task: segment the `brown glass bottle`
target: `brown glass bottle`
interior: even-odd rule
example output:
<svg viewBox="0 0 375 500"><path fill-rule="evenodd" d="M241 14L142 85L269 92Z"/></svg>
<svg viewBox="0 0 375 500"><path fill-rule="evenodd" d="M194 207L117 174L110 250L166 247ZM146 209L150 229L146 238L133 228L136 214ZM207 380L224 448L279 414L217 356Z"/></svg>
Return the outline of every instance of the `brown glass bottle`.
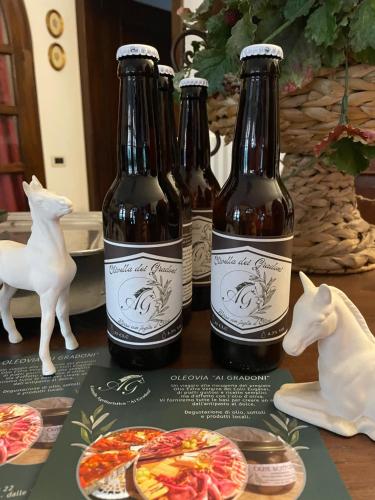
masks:
<svg viewBox="0 0 375 500"><path fill-rule="evenodd" d="M181 108L179 130L179 150L180 170L184 181L188 188L191 200L192 214L192 241L193 293L192 310L202 310L210 307L210 281L212 224L212 210L215 197L219 191L220 187L210 167L210 149L207 112L207 91L208 81L201 78L187 78L180 81L181 95Z"/></svg>
<svg viewBox="0 0 375 500"><path fill-rule="evenodd" d="M281 47L261 44L247 47L242 52L242 86L233 147L231 174L214 204L212 262L212 289L211 294L212 324L211 343L215 360L229 369L256 373L274 369L279 363L282 352L282 339L287 330L287 314L289 303L293 225L293 207L291 199L279 176L279 101L278 88L279 62L282 57Z"/></svg>
<svg viewBox="0 0 375 500"><path fill-rule="evenodd" d="M105 273L109 347L112 357L124 367L136 369L153 369L167 364L179 356L182 315L182 220L179 208L163 189L160 177L160 137L158 113L158 53L153 47L135 44L120 47L117 53L118 65L118 74L120 81L118 127L118 174L106 196L103 206L103 218L105 245Z"/></svg>
<svg viewBox="0 0 375 500"><path fill-rule="evenodd" d="M161 173L166 176L166 181L180 201L182 214L183 226L183 307L183 323L187 324L191 316L192 292L192 231L191 208L190 197L188 189L183 180L179 168L176 129L174 115L174 108L173 99L174 87L173 83L174 71L170 66L158 65L159 73L160 123L161 145Z"/></svg>

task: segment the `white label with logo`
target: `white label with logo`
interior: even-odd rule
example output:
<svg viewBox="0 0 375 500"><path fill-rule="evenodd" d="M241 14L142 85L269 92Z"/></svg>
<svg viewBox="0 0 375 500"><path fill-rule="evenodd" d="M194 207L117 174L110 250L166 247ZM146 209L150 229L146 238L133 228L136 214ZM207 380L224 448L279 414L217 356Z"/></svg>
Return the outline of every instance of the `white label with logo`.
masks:
<svg viewBox="0 0 375 500"><path fill-rule="evenodd" d="M292 236L276 238L250 238L213 231L213 237L211 289L212 326L216 333L224 337L240 343L271 341L282 337L287 332L286 317L288 311L291 273L291 264Z"/></svg>
<svg viewBox="0 0 375 500"><path fill-rule="evenodd" d="M54 443L56 440L60 431L61 431L62 425L50 426L52 425L44 427L43 426L41 433L39 437L38 442L43 443Z"/></svg>
<svg viewBox="0 0 375 500"><path fill-rule="evenodd" d="M111 339L120 344L135 348L148 348L168 343L181 333L182 285L182 240L148 244L141 244L119 243L105 240L105 270L106 300L108 323L108 333Z"/></svg>
<svg viewBox="0 0 375 500"><path fill-rule="evenodd" d="M183 225L183 277L183 306L186 306L190 304L192 300L192 222Z"/></svg>
<svg viewBox="0 0 375 500"><path fill-rule="evenodd" d="M212 232L212 210L204 210L194 209L192 212L192 249L193 271L193 285L197 286L210 284L211 264Z"/></svg>
<svg viewBox="0 0 375 500"><path fill-rule="evenodd" d="M271 487L291 485L296 481L296 473L295 468L292 462L286 460L286 462L271 464L248 464L248 484L258 486L269 486Z"/></svg>

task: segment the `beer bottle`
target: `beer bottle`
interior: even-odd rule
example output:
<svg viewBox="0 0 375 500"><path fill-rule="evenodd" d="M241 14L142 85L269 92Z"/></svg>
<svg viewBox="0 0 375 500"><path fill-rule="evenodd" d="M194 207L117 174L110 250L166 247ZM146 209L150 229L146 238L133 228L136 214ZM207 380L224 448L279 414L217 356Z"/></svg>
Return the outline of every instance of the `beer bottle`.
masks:
<svg viewBox="0 0 375 500"><path fill-rule="evenodd" d="M103 206L103 218L105 249L105 275L109 349L113 358L124 367L136 369L148 369L160 367L174 360L179 355L182 312L182 236L181 217L178 208L163 191L159 177L160 165L160 138L158 108L158 51L151 46L135 44L121 46L117 51L118 75L120 82L118 124L118 168L117 175L105 198Z"/></svg>
<svg viewBox="0 0 375 500"><path fill-rule="evenodd" d="M192 232L191 209L190 198L188 189L183 180L179 170L178 161L177 141L174 114L173 94L174 90L173 80L174 76L174 70L170 66L162 65L158 65L159 73L160 122L161 136L161 171L165 175L167 183L180 199L183 222L183 320L185 325L189 320L191 315L192 289Z"/></svg>
<svg viewBox="0 0 375 500"><path fill-rule="evenodd" d="M179 147L180 169L183 179L189 190L192 209L192 240L193 246L192 250L193 270L193 299L192 306L193 310L200 310L209 308L210 302L212 219L212 211L214 199L220 188L218 183L210 167L210 150L207 111L207 90L208 84L207 80L200 78L186 78L180 81L181 95L181 107L179 131Z"/></svg>
<svg viewBox="0 0 375 500"><path fill-rule="evenodd" d="M242 85L233 146L231 174L214 204L213 230L211 307L212 311L211 323L212 327L211 339L214 358L221 364L230 369L256 373L273 369L278 365L282 351L282 339L287 330L287 316L289 301L293 228L293 207L291 199L279 176L279 98L278 89L279 63L283 56L282 49L276 45L258 44L244 48L241 54L242 66Z"/></svg>

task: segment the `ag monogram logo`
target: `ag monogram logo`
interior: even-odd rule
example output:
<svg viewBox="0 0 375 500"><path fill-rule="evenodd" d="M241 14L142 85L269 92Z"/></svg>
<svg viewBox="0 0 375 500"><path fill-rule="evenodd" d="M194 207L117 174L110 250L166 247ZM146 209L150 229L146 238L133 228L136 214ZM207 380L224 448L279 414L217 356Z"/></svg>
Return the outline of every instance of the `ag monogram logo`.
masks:
<svg viewBox="0 0 375 500"><path fill-rule="evenodd" d="M143 375L134 374L123 377L116 380L110 380L103 385L90 387L92 395L101 402L104 403L118 406L134 404L146 398L151 392L145 381Z"/></svg>

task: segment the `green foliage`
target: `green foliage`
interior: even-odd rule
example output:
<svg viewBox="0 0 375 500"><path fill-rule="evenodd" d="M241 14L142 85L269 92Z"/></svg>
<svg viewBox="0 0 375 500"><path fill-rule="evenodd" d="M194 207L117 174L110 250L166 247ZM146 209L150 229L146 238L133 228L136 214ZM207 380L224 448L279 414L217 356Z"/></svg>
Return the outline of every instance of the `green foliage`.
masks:
<svg viewBox="0 0 375 500"><path fill-rule="evenodd" d="M285 60L282 66L281 82L290 90L300 87L310 80L314 72L323 66L336 67L344 63L346 52L354 61L375 64L375 0L204 0L194 13L185 8L181 14L188 26L199 27L207 33L207 46L201 51L202 44L195 44L193 59L189 67L198 71L200 75L208 79L210 84L209 93L215 93L223 87L220 81L227 72L238 74L240 69L239 55L243 47L252 43L260 43L265 41L281 45L285 55ZM234 17L224 15L229 11L239 16L233 27L228 20Z"/></svg>
<svg viewBox="0 0 375 500"><path fill-rule="evenodd" d="M205 78L209 81L209 89L210 93L214 93L218 91L222 90L223 78L224 74L236 71L236 65L234 65L230 58L228 58L225 50L215 49L204 49L196 54L194 58L194 67L197 71L197 76Z"/></svg>
<svg viewBox="0 0 375 500"><path fill-rule="evenodd" d="M354 52L359 52L365 50L370 47L375 49L375 0L363 0L355 10L350 26L349 34L351 47Z"/></svg>
<svg viewBox="0 0 375 500"><path fill-rule="evenodd" d="M287 0L284 9L284 13L285 19L289 21L293 21L298 18L302 16L306 16L310 11L315 2L314 0Z"/></svg>
<svg viewBox="0 0 375 500"><path fill-rule="evenodd" d="M316 43L317 45L321 45L324 47L328 47L333 44L338 35L338 28L335 15L340 10L340 0L325 0L325 2L311 14L307 22L306 29L306 36Z"/></svg>
<svg viewBox="0 0 375 500"><path fill-rule="evenodd" d="M228 40L226 44L226 51L228 56L232 59L237 61L241 51L244 47L252 43L253 43L256 30L256 26L253 22L250 12L247 12L233 27L231 31L231 35Z"/></svg>
<svg viewBox="0 0 375 500"><path fill-rule="evenodd" d="M324 160L328 164L333 165L339 170L353 175L357 175L368 168L371 159L375 158L375 147L356 141L349 137L344 137L335 142L331 145L329 150L325 153Z"/></svg>

